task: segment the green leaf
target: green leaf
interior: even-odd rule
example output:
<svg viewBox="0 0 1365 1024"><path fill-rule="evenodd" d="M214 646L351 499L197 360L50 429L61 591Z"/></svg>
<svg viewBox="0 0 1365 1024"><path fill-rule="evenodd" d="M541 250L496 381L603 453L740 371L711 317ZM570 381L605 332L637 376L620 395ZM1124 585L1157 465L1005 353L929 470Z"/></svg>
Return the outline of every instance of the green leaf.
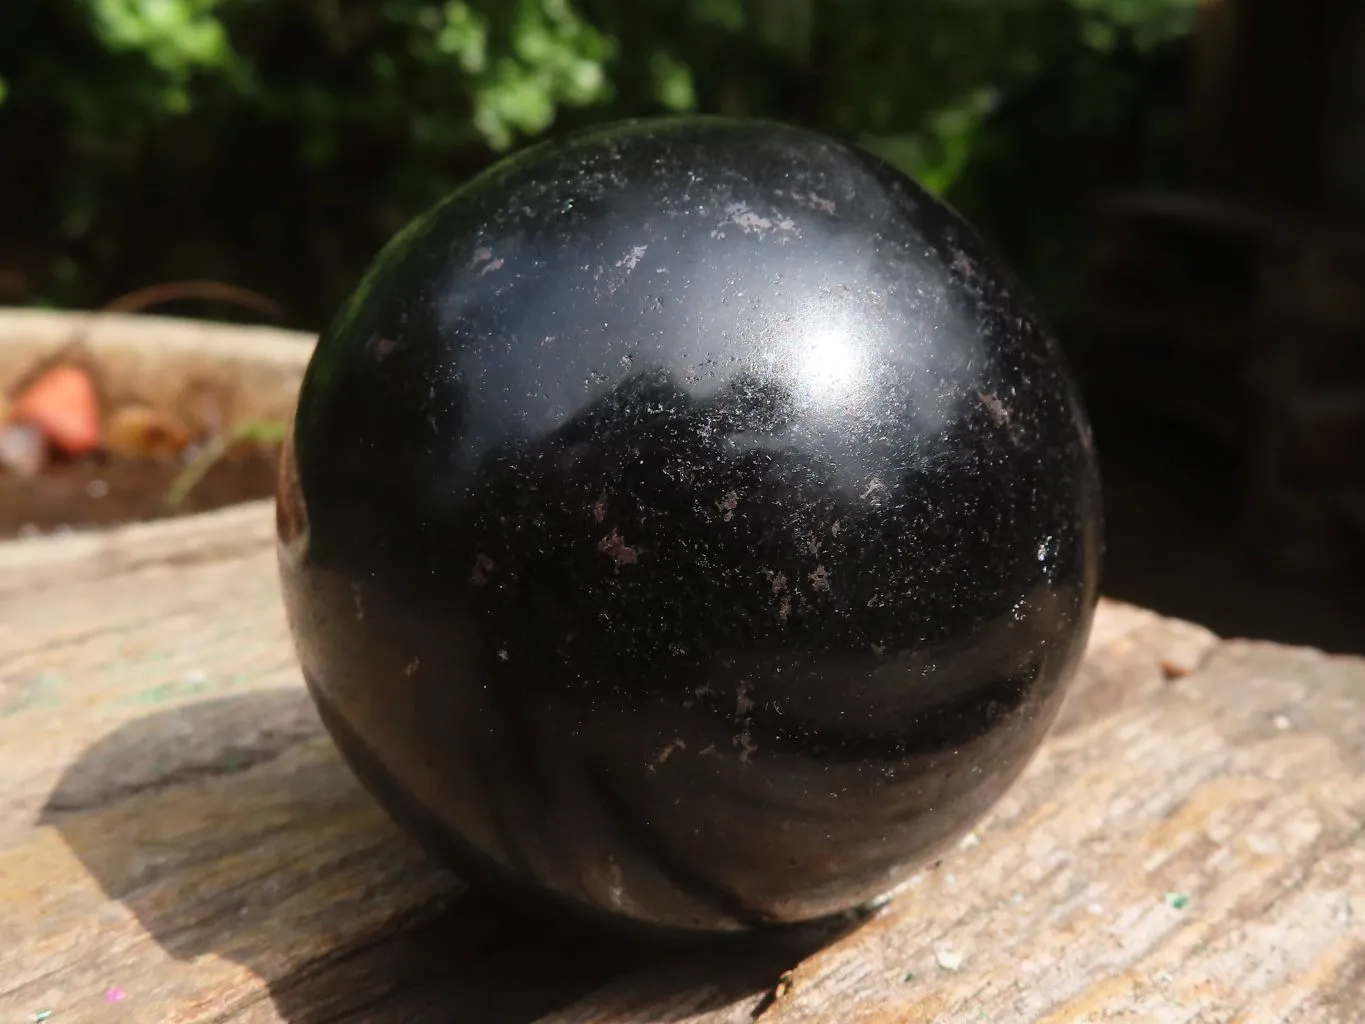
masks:
<svg viewBox="0 0 1365 1024"><path fill-rule="evenodd" d="M488 61L488 31L486 21L471 9L467 3L457 1L446 4L444 11L444 19L435 35L435 46L439 52L455 57L462 69L474 75L484 70Z"/></svg>
<svg viewBox="0 0 1365 1024"><path fill-rule="evenodd" d="M662 105L672 111L680 112L693 110L698 105L691 68L662 50L651 56L650 71L653 82L655 96Z"/></svg>
<svg viewBox="0 0 1365 1024"><path fill-rule="evenodd" d="M743 0L692 0L691 7L692 18L698 23L714 25L736 34L745 28L747 19Z"/></svg>

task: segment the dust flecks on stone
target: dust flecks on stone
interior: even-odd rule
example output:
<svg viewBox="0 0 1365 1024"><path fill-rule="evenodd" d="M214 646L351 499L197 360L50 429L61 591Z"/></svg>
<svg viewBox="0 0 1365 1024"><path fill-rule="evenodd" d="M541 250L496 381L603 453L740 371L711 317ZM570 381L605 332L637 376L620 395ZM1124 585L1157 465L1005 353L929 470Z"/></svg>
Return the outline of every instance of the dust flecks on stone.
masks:
<svg viewBox="0 0 1365 1024"><path fill-rule="evenodd" d="M595 522L600 523L604 522L607 512L607 504L608 496L605 490L599 496L592 507L592 512Z"/></svg>
<svg viewBox="0 0 1365 1024"><path fill-rule="evenodd" d="M886 485L880 477L874 476L868 483L866 488L860 497L863 500L869 500L874 504L878 504L885 499L888 492Z"/></svg>
<svg viewBox="0 0 1365 1024"><path fill-rule="evenodd" d="M648 248L648 245L636 245L612 265L609 273L605 266L598 266L594 273L594 280L601 280L605 275L608 294L613 294L624 284L626 280L641 262Z"/></svg>
<svg viewBox="0 0 1365 1024"><path fill-rule="evenodd" d="M873 653L878 656L885 656L888 647L884 644L874 644L869 645Z"/></svg>
<svg viewBox="0 0 1365 1024"><path fill-rule="evenodd" d="M610 534L603 538L598 545L598 550L614 560L617 571L624 565L636 564L638 560L638 553L636 549L628 545L618 530L614 528Z"/></svg>
<svg viewBox="0 0 1365 1024"><path fill-rule="evenodd" d="M397 342L391 338L385 337L381 337L375 342L374 349L376 360L382 361L392 354L397 347Z"/></svg>
<svg viewBox="0 0 1365 1024"><path fill-rule="evenodd" d="M794 191L790 193L792 199L805 208L815 211L832 214L837 210L835 201L822 196L812 191L802 192Z"/></svg>
<svg viewBox="0 0 1365 1024"><path fill-rule="evenodd" d="M822 542L818 536L812 531L807 533L805 537L805 545L809 553L813 555L819 555L822 546Z"/></svg>
<svg viewBox="0 0 1365 1024"><path fill-rule="evenodd" d="M405 677L412 678L420 669L421 663L419 657L415 657L404 667L404 673Z"/></svg>
<svg viewBox="0 0 1365 1024"><path fill-rule="evenodd" d="M778 571L765 569L764 572L769 581L773 596L778 599L778 613L780 618L785 621L790 615L792 606L791 596L788 589L788 584L785 574Z"/></svg>
<svg viewBox="0 0 1365 1024"><path fill-rule="evenodd" d="M875 593L866 601L866 607L871 608L875 608L880 607L884 603L882 598L879 594Z"/></svg>
<svg viewBox="0 0 1365 1024"><path fill-rule="evenodd" d="M740 497L737 491L733 490L727 492L717 504L717 509L721 513L723 521L731 521L735 510L739 503Z"/></svg>
<svg viewBox="0 0 1365 1024"><path fill-rule="evenodd" d="M486 247L480 247L475 252L470 265L471 269L478 267L480 277L503 268L504 262L503 258L494 258L491 248Z"/></svg>
<svg viewBox="0 0 1365 1024"><path fill-rule="evenodd" d="M753 211L745 203L736 203L725 207L726 220L712 233L713 237L724 238L723 228L728 225L734 225L746 234L765 235L776 233L784 237L800 237L800 232L793 220L787 217L765 217Z"/></svg>
<svg viewBox="0 0 1365 1024"><path fill-rule="evenodd" d="M830 575L827 569L822 565L818 565L809 575L809 579L816 590L824 591L828 592L830 588L829 583Z"/></svg>
<svg viewBox="0 0 1365 1024"><path fill-rule="evenodd" d="M615 267L623 270L628 274L635 269L643 258L648 248L648 245L635 245L621 259L616 262Z"/></svg>
<svg viewBox="0 0 1365 1024"><path fill-rule="evenodd" d="M733 738L732 742L740 751L739 760L743 763L751 762L751 754L757 750L757 746L753 739L748 720L746 718L742 731Z"/></svg>
<svg viewBox="0 0 1365 1024"><path fill-rule="evenodd" d="M985 408L993 423L1000 427L1008 424L1010 419L1009 412L999 397L985 392L979 392L978 396L981 403Z"/></svg>
<svg viewBox="0 0 1365 1024"><path fill-rule="evenodd" d="M716 745L712 743L698 751L699 755L715 756L717 753Z"/></svg>
<svg viewBox="0 0 1365 1024"><path fill-rule="evenodd" d="M483 585L487 582L489 574L496 570L496 564L487 554L478 554L469 577L470 582L474 585L479 586Z"/></svg>
<svg viewBox="0 0 1365 1024"><path fill-rule="evenodd" d="M1014 420L1010 411L1003 400L999 396L985 392L978 392L978 398L992 424L1007 431L1010 437L1016 444L1021 440L1022 432L1018 423Z"/></svg>
<svg viewBox="0 0 1365 1024"><path fill-rule="evenodd" d="M1053 549L1054 539L1049 537L1039 542L1035 552L1036 560L1041 564L1046 565L1053 556Z"/></svg>
<svg viewBox="0 0 1365 1024"><path fill-rule="evenodd" d="M661 765L666 762L675 751L686 751L686 743L680 738L676 738L663 747L655 759L655 765Z"/></svg>
<svg viewBox="0 0 1365 1024"><path fill-rule="evenodd" d="M496 655L499 660L503 662L508 662L510 659L510 652L504 647L497 650Z"/></svg>
<svg viewBox="0 0 1365 1024"><path fill-rule="evenodd" d="M831 536L837 538L841 530L841 521L835 520L830 527Z"/></svg>
<svg viewBox="0 0 1365 1024"><path fill-rule="evenodd" d="M749 695L750 691L748 683L741 683L738 687L736 693L736 717L741 719L746 717L753 706L753 702Z"/></svg>

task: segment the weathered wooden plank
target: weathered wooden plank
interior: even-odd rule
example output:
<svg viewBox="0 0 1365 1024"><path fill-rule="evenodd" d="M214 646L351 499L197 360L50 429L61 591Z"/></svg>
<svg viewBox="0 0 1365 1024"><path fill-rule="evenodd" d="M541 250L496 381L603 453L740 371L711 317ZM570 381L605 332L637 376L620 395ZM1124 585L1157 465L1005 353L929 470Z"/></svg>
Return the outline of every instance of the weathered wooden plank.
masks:
<svg viewBox="0 0 1365 1024"><path fill-rule="evenodd" d="M141 570L225 560L265 549L274 542L275 529L268 501L247 503L197 515L65 535L55 544L50 537L0 544L0 597L21 597L57 585L112 577Z"/></svg>
<svg viewBox="0 0 1365 1024"><path fill-rule="evenodd" d="M1217 642L1205 631L1120 604L1103 606L1080 680L1048 746L968 845L926 872L870 921L818 952L795 945L684 956L549 933L490 908L428 862L361 794L323 736L298 679L276 592L268 508L256 506L192 528L179 542L157 531L124 531L100 542L116 554L77 572L60 539L24 543L26 565L53 564L54 581L34 594L0 590L0 1020L52 1010L52 1020L289 1022L408 1021L552 1022L767 1021L1090 1021L1126 1011L1130 1020L1350 1021L1365 1004L1365 751L1365 663L1265 645ZM202 547L192 529L222 530L223 543ZM0 547L0 580L15 563L13 545Z"/></svg>

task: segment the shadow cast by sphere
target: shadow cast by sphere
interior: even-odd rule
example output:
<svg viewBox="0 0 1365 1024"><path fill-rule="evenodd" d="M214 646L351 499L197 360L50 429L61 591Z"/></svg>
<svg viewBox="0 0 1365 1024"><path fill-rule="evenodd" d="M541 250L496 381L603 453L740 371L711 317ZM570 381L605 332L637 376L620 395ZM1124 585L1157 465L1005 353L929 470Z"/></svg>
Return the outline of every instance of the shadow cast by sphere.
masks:
<svg viewBox="0 0 1365 1024"><path fill-rule="evenodd" d="M369 824L341 835L351 849L328 852L330 871L350 873L373 900L395 894L386 866L395 860L407 865L405 880L425 873L426 888L441 892L440 868L430 864L386 819L353 814L358 802L368 800L325 739L311 704L303 690L283 689L215 699L150 714L121 727L89 748L65 773L44 807L43 822L55 828L108 896L124 905L169 955L187 962L211 953L241 964L263 980L281 1018L291 1023L478 1020L483 1024L528 1024L615 981L663 1007L675 996L677 1014L661 1009L652 1019L667 1021L696 1013L697 1003L681 997L703 989L719 1004L759 995L775 986L781 973L852 925L822 926L703 943L616 935L522 908L450 881L449 891L377 935L364 935L335 947L336 918L320 906L315 916L292 914L276 942L270 914L292 893L281 891L298 873L299 854L346 811ZM93 816L123 803L136 826L111 830ZM303 962L279 946L283 943L318 951ZM281 821L268 842L258 840L263 820ZM222 870L227 863L250 865L247 870ZM298 935L301 920L314 934Z"/></svg>

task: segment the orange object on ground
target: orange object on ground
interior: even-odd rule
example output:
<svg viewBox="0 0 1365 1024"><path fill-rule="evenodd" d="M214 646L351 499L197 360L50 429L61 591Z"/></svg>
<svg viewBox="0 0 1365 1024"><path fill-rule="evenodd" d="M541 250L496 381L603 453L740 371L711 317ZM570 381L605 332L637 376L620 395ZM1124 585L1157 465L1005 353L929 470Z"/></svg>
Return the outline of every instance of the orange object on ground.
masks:
<svg viewBox="0 0 1365 1024"><path fill-rule="evenodd" d="M169 416L145 405L131 404L120 407L111 413L105 425L105 447L111 454L125 458L142 459L169 459L180 455L191 442L191 438L185 427Z"/></svg>
<svg viewBox="0 0 1365 1024"><path fill-rule="evenodd" d="M98 396L92 379L86 371L74 365L59 364L45 372L25 388L14 401L9 415L13 422L30 424L40 429L53 447L70 456L87 454L101 447L102 429Z"/></svg>

